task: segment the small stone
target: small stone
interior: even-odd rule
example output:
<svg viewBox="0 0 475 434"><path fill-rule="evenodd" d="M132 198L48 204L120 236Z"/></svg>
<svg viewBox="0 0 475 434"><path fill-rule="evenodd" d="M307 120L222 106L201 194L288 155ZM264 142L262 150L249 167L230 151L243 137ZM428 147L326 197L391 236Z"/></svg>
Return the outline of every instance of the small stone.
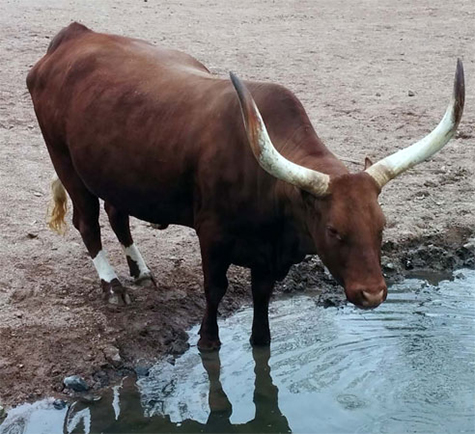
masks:
<svg viewBox="0 0 475 434"><path fill-rule="evenodd" d="M30 239L34 239L38 237L38 234L32 233L28 233L27 236Z"/></svg>
<svg viewBox="0 0 475 434"><path fill-rule="evenodd" d="M89 390L89 386L87 384L84 379L77 375L73 375L73 376L66 377L63 381L64 386L67 388L77 392L83 392Z"/></svg>
<svg viewBox="0 0 475 434"><path fill-rule="evenodd" d="M411 90L408 91L408 96L411 97L415 96L415 92Z"/></svg>
<svg viewBox="0 0 475 434"><path fill-rule="evenodd" d="M475 250L475 238L471 238L473 239L469 239L467 243L463 245L464 248L468 250Z"/></svg>
<svg viewBox="0 0 475 434"><path fill-rule="evenodd" d="M66 407L67 403L67 402L61 399L55 399L55 400L52 405L57 410L61 410Z"/></svg>
<svg viewBox="0 0 475 434"><path fill-rule="evenodd" d="M18 366L21 370L24 366L24 364L19 364Z"/></svg>
<svg viewBox="0 0 475 434"><path fill-rule="evenodd" d="M34 196L38 197L42 197L44 195L42 193L38 192L34 192L34 194L33 192Z"/></svg>
<svg viewBox="0 0 475 434"><path fill-rule="evenodd" d="M120 356L119 349L113 346L108 346L103 349L103 352L106 359L109 363L116 367L120 366L122 364L122 360Z"/></svg>
<svg viewBox="0 0 475 434"><path fill-rule="evenodd" d="M18 312L14 315L18 318L22 318L23 316L24 315L20 312Z"/></svg>
<svg viewBox="0 0 475 434"><path fill-rule="evenodd" d="M392 270L391 271L396 269L396 265L394 263L390 262L389 262L385 264L384 263L384 268L388 270Z"/></svg>
<svg viewBox="0 0 475 434"><path fill-rule="evenodd" d="M380 91L379 93L378 91L375 95L375 96L380 97L381 95Z"/></svg>
<svg viewBox="0 0 475 434"><path fill-rule="evenodd" d="M147 377L149 374L150 368L146 366L136 366L134 369L137 376L138 377Z"/></svg>

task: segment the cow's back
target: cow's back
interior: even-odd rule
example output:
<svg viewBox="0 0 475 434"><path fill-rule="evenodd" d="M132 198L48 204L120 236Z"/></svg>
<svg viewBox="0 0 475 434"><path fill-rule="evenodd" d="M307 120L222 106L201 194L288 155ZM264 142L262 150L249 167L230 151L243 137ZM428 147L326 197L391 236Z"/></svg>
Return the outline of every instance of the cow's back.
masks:
<svg viewBox="0 0 475 434"><path fill-rule="evenodd" d="M230 167L235 171L237 160L248 159L254 168L259 169L246 142L237 100L229 81L213 77L204 66L192 57L177 51L159 48L140 40L111 35L96 33L77 23L73 23L58 34L51 43L47 53L33 68L26 79L42 131L56 170L60 170L59 154L67 154L71 159L75 169L91 192L142 219L159 223L175 223L193 226L197 200L201 204L209 201L199 199L201 183L197 179L203 172L199 165L211 165L215 169L203 185L212 196L219 177L238 179L239 174L221 173L216 169ZM236 141L244 145L234 149Z"/></svg>

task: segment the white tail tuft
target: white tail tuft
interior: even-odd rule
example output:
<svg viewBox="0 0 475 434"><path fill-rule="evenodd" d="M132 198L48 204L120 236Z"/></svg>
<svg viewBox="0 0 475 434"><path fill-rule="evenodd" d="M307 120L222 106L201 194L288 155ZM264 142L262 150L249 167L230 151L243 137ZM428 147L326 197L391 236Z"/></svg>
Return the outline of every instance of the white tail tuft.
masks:
<svg viewBox="0 0 475 434"><path fill-rule="evenodd" d="M61 235L65 234L67 226L64 218L66 214L67 210L67 195L63 185L56 174L53 177L51 184L52 200L49 209L49 219L48 226L54 231Z"/></svg>

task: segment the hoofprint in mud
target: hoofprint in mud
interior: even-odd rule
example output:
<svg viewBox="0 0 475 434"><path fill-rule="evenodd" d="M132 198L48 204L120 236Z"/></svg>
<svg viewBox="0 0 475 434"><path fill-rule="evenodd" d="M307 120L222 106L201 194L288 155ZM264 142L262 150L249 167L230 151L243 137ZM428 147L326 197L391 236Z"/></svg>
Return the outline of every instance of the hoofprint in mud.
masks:
<svg viewBox="0 0 475 434"><path fill-rule="evenodd" d="M218 307L228 287L227 273L231 264L250 267L254 313L251 338L252 345L269 345L271 339L268 318L269 301L276 282L285 278L291 266L316 253L345 291L348 300L361 308L375 308L386 299L387 289L380 265L382 236L385 219L378 202L379 193L389 181L438 152L454 136L463 112L465 89L462 61L458 60L452 99L441 122L431 133L416 143L374 164L368 160L364 172L353 174L326 148L313 129L300 101L286 88L268 83L242 82L232 73L230 81L212 75L205 66L187 54L150 45L144 41L95 32L78 23L72 23L53 38L46 54L28 73L27 84L41 129L58 178L53 181L54 205L51 227L62 227L65 213L64 187L73 201L73 224L80 233L99 276L107 300L113 304L130 304L130 298L103 251L99 223L99 198L104 199L109 221L126 255L131 275L140 281L152 276L132 238L129 226L129 214L155 224L176 224L194 228L199 238L202 256L206 309L201 326L198 345L203 351L220 348L217 319ZM244 124L240 124L240 107Z"/></svg>
<svg viewBox="0 0 475 434"><path fill-rule="evenodd" d="M229 69L243 76L284 84L298 95L325 142L356 171L367 154L375 161L427 134L440 118L455 57L473 51L474 37L470 24L474 9L469 1L458 1L449 5L437 0L430 7L415 9L412 2L384 3L375 9L360 1L343 7L330 1L319 4L318 14L311 4L302 4L297 10L286 2L245 3L228 15L222 6L196 3L183 5L171 3L164 9L152 3L130 4L123 0L104 0L100 11L79 3L66 7L58 0L38 0L33 6L29 0L0 3L2 71L0 135L3 145L0 149L0 203L10 205L3 208L0 220L0 260L3 274L0 278L0 338L4 350L0 356L0 400L9 403L60 393L64 376L79 373L95 388L106 384L111 371L103 350L111 345L120 349L125 368L143 364L166 352L178 353L187 345L183 329L199 320L204 308L198 245L192 231L172 226L165 232L153 232L146 224L132 220L135 240L157 278L158 290L151 285L140 288L128 279L123 253L106 223L102 228L103 239L118 277L132 290L133 306L118 311L101 303L92 265L80 244L80 236L71 229L62 240L50 233L43 222L51 168L24 84L25 74L43 53L61 25L75 18L99 30L135 36L188 52L224 78ZM473 204L474 180L471 167L475 154L471 141L474 117L467 113L454 142L419 169L409 171L402 179L387 185L380 199L388 221L383 250L384 273L427 266L444 269L473 264ZM287 289L333 285L314 258L294 270L282 286ZM246 272L233 266L230 276L231 288L220 307L223 315L248 299ZM473 90L468 87L467 108L475 105ZM472 63L465 61L467 76L472 76ZM271 31L261 31L265 15L267 24ZM229 39L229 28L237 29ZM259 28L259 45L254 43ZM194 16L197 23L187 21Z"/></svg>

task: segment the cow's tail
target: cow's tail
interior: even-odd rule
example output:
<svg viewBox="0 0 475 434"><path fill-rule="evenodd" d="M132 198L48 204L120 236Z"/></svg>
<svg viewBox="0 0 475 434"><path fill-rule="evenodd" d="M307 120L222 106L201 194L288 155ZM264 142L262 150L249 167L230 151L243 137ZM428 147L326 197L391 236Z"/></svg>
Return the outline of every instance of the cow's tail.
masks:
<svg viewBox="0 0 475 434"><path fill-rule="evenodd" d="M64 218L66 214L67 210L67 196L66 191L62 183L56 174L53 177L51 184L52 201L49 210L49 219L48 226L54 231L61 235L65 234L67 226Z"/></svg>

